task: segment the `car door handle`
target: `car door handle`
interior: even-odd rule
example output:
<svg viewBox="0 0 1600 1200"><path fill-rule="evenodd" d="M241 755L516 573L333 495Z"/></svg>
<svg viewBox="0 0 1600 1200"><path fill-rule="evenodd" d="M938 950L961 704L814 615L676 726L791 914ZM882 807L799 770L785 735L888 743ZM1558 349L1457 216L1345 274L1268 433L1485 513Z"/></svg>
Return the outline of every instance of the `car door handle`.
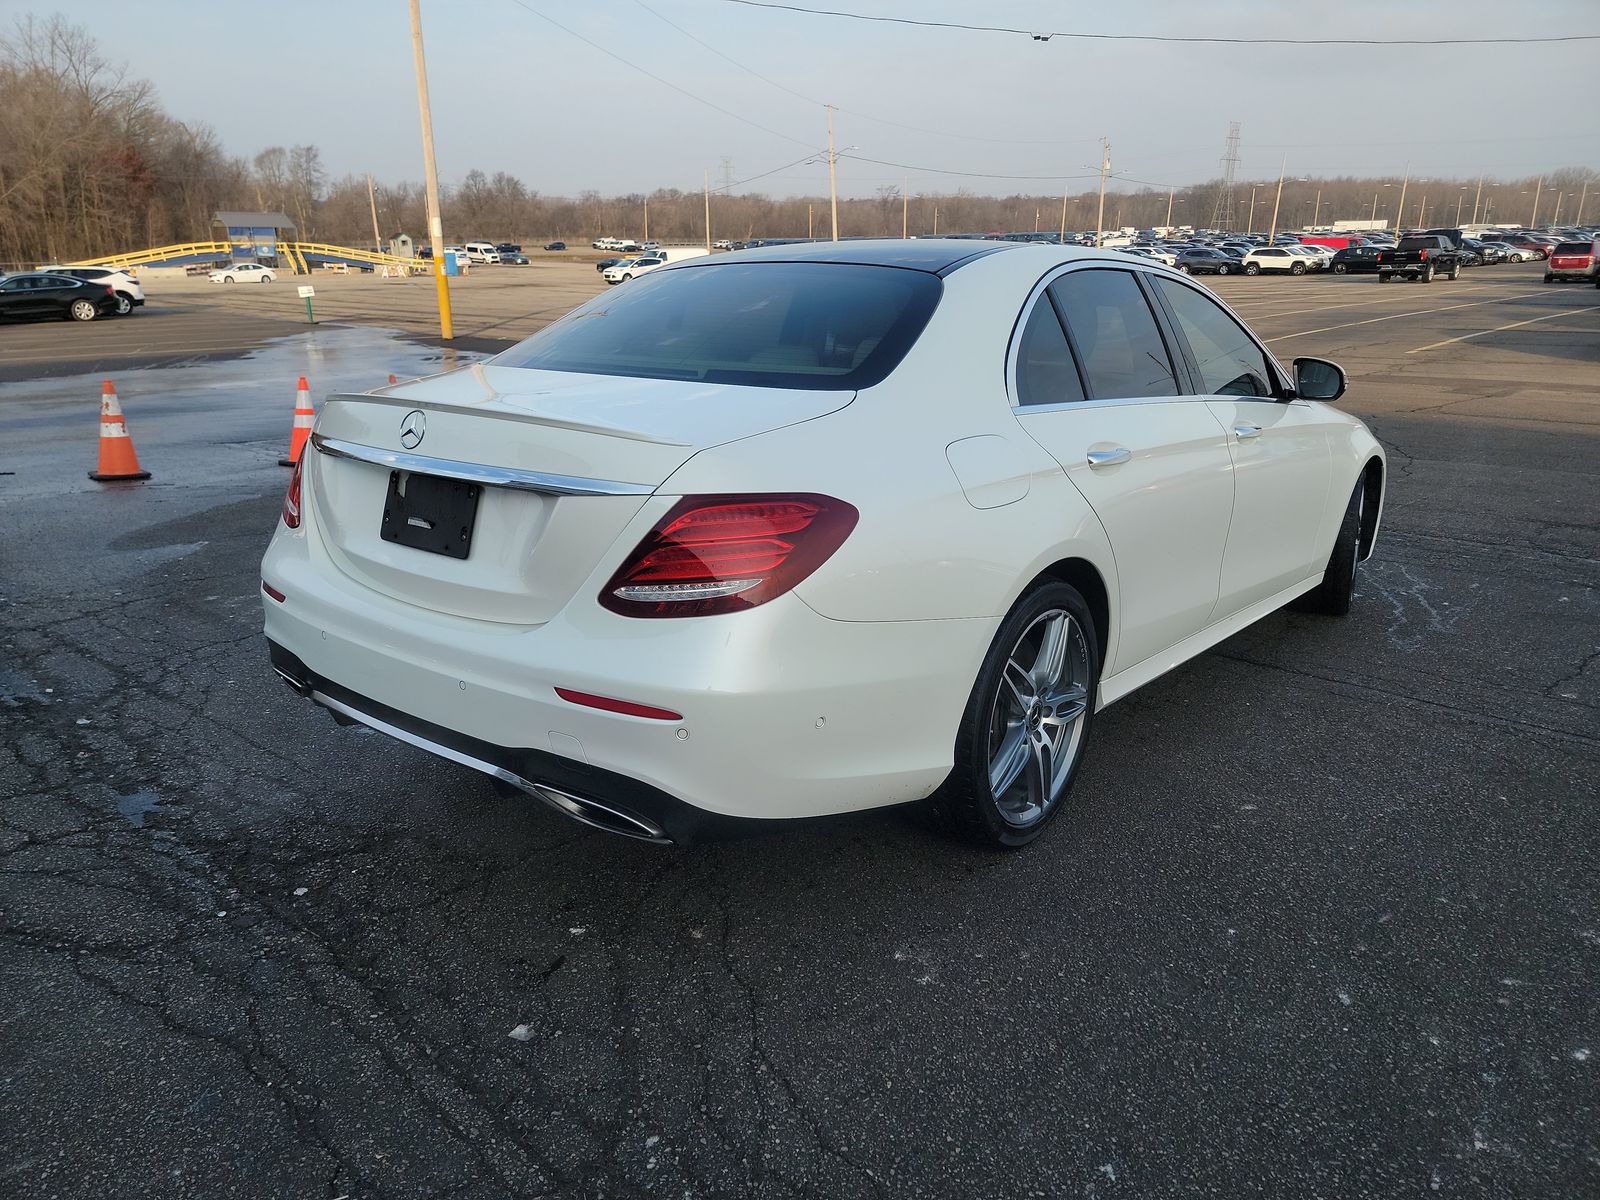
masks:
<svg viewBox="0 0 1600 1200"><path fill-rule="evenodd" d="M1087 461L1090 468L1120 464L1131 460L1131 450L1121 447L1112 449L1094 449L1087 452Z"/></svg>
<svg viewBox="0 0 1600 1200"><path fill-rule="evenodd" d="M1244 424L1238 424L1233 427L1233 431L1237 438L1242 439L1253 438L1259 436L1262 430L1260 426Z"/></svg>

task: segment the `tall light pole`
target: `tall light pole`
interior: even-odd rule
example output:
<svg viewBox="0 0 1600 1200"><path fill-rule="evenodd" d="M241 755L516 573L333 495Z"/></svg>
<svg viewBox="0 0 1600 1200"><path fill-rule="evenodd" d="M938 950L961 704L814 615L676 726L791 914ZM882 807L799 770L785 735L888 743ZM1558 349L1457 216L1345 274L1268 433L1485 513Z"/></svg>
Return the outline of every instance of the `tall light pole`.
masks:
<svg viewBox="0 0 1600 1200"><path fill-rule="evenodd" d="M933 236L937 238L938 230L939 210L936 203L933 209Z"/></svg>
<svg viewBox="0 0 1600 1200"><path fill-rule="evenodd" d="M1320 215L1320 195L1321 189L1317 188L1312 225L1314 231L1317 226Z"/></svg>
<svg viewBox="0 0 1600 1200"><path fill-rule="evenodd" d="M1098 249L1103 243L1103 226L1105 183L1106 177L1111 167L1109 150L1110 146L1109 138L1102 138L1102 161L1100 167L1099 194L1099 203L1097 219L1097 228L1095 245Z"/></svg>
<svg viewBox="0 0 1600 1200"><path fill-rule="evenodd" d="M375 193L372 175L368 173L367 177L369 196L369 202L374 234L374 245L376 253L382 253L383 249L375 200Z"/></svg>
<svg viewBox="0 0 1600 1200"><path fill-rule="evenodd" d="M1409 164L1407 164L1397 211L1395 233L1398 239L1403 221L1403 213L1406 189L1409 181Z"/></svg>
<svg viewBox="0 0 1600 1200"><path fill-rule="evenodd" d="M807 235L808 239L812 239L814 235L814 205L808 202L808 231Z"/></svg>
<svg viewBox="0 0 1600 1200"><path fill-rule="evenodd" d="M1556 206L1550 223L1554 226L1559 225L1559 219L1562 201L1565 193L1558 192Z"/></svg>
<svg viewBox="0 0 1600 1200"><path fill-rule="evenodd" d="M710 253L712 249L711 227L710 220L710 205L709 172L707 168L704 172L704 216L706 252Z"/></svg>
<svg viewBox="0 0 1600 1200"><path fill-rule="evenodd" d="M1175 189L1169 189L1169 202L1167 210L1166 223L1166 227L1170 233L1171 226L1172 214L1175 193Z"/></svg>
<svg viewBox="0 0 1600 1200"><path fill-rule="evenodd" d="M1419 206L1418 228L1425 227L1426 194L1424 194Z"/></svg>
<svg viewBox="0 0 1600 1200"><path fill-rule="evenodd" d="M909 181L907 176L903 181L902 196L902 240L908 239L908 227Z"/></svg>
<svg viewBox="0 0 1600 1200"><path fill-rule="evenodd" d="M645 197L643 204L643 236L642 241L649 241L649 228L648 197Z"/></svg>
<svg viewBox="0 0 1600 1200"><path fill-rule="evenodd" d="M1257 186L1252 186L1248 220L1247 225L1247 234L1253 234L1253 211L1256 199Z"/></svg>
<svg viewBox="0 0 1600 1200"><path fill-rule="evenodd" d="M1062 203L1060 229L1060 242L1064 244L1066 239L1067 212L1068 208L1068 199L1070 192L1070 183L1064 189Z"/></svg>
<svg viewBox="0 0 1600 1200"><path fill-rule="evenodd" d="M1542 175L1536 183L1535 199L1533 205L1533 210L1529 225L1530 230L1537 227L1537 215L1539 204L1540 192L1542 188Z"/></svg>
<svg viewBox="0 0 1600 1200"><path fill-rule="evenodd" d="M1461 222L1460 220L1461 214L1464 204L1464 194L1466 187L1464 184L1460 189L1461 195L1458 196L1458 204L1457 213L1455 221L1456 226L1460 226Z"/></svg>
<svg viewBox="0 0 1600 1200"><path fill-rule="evenodd" d="M444 271L444 240L437 170L433 139L421 24L419 0L409 0L410 22L420 115L425 174L427 207L432 247L432 263L435 280L442 340L453 341L453 324L448 283Z"/></svg>
<svg viewBox="0 0 1600 1200"><path fill-rule="evenodd" d="M1284 178L1286 170L1286 155L1280 167L1280 172L1268 239L1269 244L1274 240L1276 229L1276 221L1278 216Z"/></svg>
<svg viewBox="0 0 1600 1200"><path fill-rule="evenodd" d="M1588 184L1590 180L1585 178L1580 196L1580 199L1576 215L1574 219L1574 224L1581 226L1582 222L1584 203L1585 205Z"/></svg>
<svg viewBox="0 0 1600 1200"><path fill-rule="evenodd" d="M1483 179L1483 175L1481 173L1476 190L1472 221L1473 225L1478 223L1479 209L1479 201L1481 200Z"/></svg>
<svg viewBox="0 0 1600 1200"><path fill-rule="evenodd" d="M828 148L827 154L829 170L830 197L832 216L832 241L838 242L837 190L836 185L836 154L834 148L834 139L832 119L833 106L826 104Z"/></svg>

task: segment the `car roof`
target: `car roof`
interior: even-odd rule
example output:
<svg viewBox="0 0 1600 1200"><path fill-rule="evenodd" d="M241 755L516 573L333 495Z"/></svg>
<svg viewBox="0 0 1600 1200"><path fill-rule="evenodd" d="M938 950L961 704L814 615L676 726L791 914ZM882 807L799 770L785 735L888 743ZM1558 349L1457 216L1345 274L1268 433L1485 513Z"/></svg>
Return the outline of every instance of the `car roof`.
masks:
<svg viewBox="0 0 1600 1200"><path fill-rule="evenodd" d="M913 269L943 275L970 261L1000 252L1012 252L1041 245L1034 243L939 238L935 239L871 239L791 243L733 252L715 257L717 265L732 262L821 262L872 265ZM701 258L688 261L705 265Z"/></svg>

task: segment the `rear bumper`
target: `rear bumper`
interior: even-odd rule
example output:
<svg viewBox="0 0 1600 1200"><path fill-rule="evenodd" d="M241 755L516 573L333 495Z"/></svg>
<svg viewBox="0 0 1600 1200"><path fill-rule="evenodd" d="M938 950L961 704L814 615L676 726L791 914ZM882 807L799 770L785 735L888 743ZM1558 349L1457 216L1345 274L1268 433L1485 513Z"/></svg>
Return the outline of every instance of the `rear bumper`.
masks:
<svg viewBox="0 0 1600 1200"><path fill-rule="evenodd" d="M262 564L263 580L285 596L283 603L264 596L265 630L277 666L298 690L337 712L330 698L356 711L340 714L400 737L367 716L415 736L405 739L480 770L596 800L650 821L673 841L692 838L726 818L771 820L818 816L912 801L930 794L950 771L957 727L994 627L990 619L850 622L823 618L792 593L741 614L657 622L625 618L578 599L543 625L521 626L456 617L415 606L361 585L334 567L317 537L280 526ZM661 721L582 705L560 695L556 688L648 705L683 716Z"/></svg>
<svg viewBox="0 0 1600 1200"><path fill-rule="evenodd" d="M1594 264L1586 267L1571 267L1549 266L1546 273L1553 278L1572 279L1587 281L1593 280L1596 276L1597 268Z"/></svg>

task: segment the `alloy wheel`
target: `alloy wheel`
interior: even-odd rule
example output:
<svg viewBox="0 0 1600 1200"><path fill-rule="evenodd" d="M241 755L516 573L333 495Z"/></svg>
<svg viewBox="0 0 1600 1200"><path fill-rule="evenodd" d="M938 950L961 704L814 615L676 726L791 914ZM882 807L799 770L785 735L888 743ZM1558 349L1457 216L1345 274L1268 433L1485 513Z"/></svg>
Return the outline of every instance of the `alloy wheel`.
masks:
<svg viewBox="0 0 1600 1200"><path fill-rule="evenodd" d="M990 791L996 807L1008 825L1027 828L1047 817L1064 791L1080 748L1089 701L1090 653L1086 637L1071 613L1056 607L1043 612L1022 632L1005 663L989 720L988 739L988 768Z"/></svg>

